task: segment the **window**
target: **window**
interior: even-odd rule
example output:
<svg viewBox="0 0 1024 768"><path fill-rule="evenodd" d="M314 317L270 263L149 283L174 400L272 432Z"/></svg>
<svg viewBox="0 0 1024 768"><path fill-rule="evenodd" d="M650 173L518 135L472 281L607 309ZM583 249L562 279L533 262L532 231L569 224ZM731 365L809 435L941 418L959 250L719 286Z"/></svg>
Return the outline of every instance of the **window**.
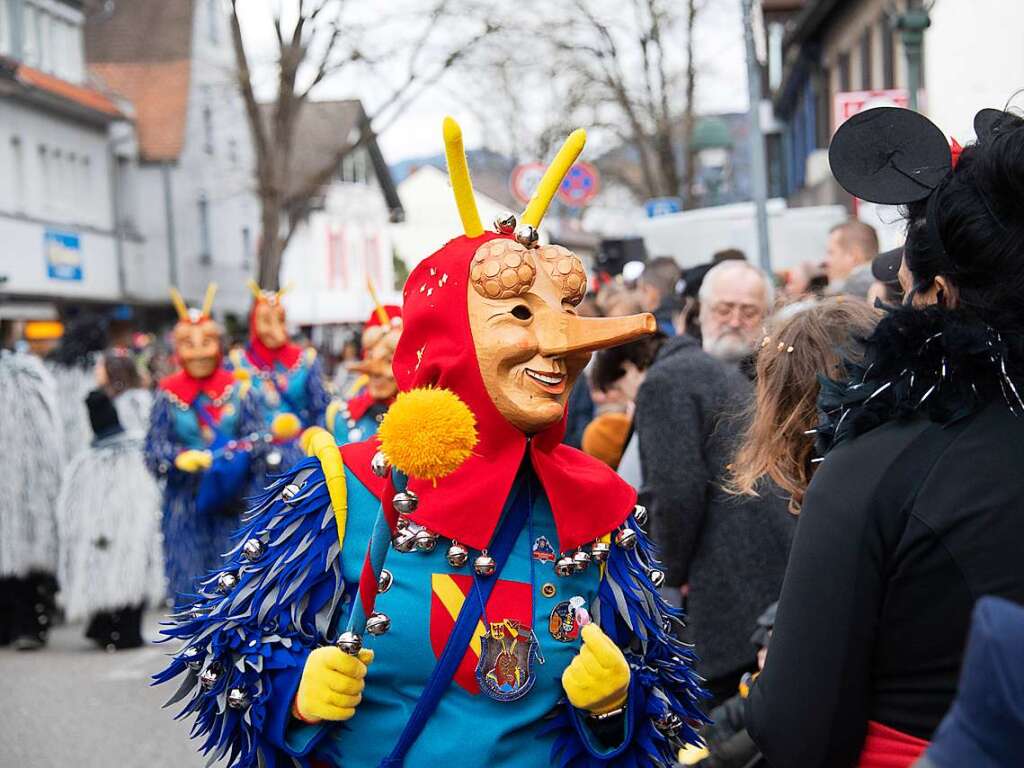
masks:
<svg viewBox="0 0 1024 768"><path fill-rule="evenodd" d="M884 16L879 23L879 28L881 40L882 74L882 87L885 89L891 89L895 87L895 58L894 31L890 26L887 19Z"/></svg>
<svg viewBox="0 0 1024 768"><path fill-rule="evenodd" d="M40 207L48 207L52 201L53 193L53 187L49 153L46 145L39 145L38 150L38 156L39 176L41 184L41 203Z"/></svg>
<svg viewBox="0 0 1024 768"><path fill-rule="evenodd" d="M873 43L872 36L873 30L870 26L865 29L860 43L861 63L861 90L872 90L873 86Z"/></svg>
<svg viewBox="0 0 1024 768"><path fill-rule="evenodd" d="M200 239L199 262L204 265L210 265L212 262L210 220L209 203L205 193L201 193L198 200L199 231Z"/></svg>
<svg viewBox="0 0 1024 768"><path fill-rule="evenodd" d="M242 228L241 232L242 240L242 268L247 271L251 269L252 244L250 228L247 226Z"/></svg>
<svg viewBox="0 0 1024 768"><path fill-rule="evenodd" d="M23 150L21 139L17 136L13 136L10 141L12 174L14 185L14 209L18 212L23 212L25 208L25 200L27 193L25 181Z"/></svg>
<svg viewBox="0 0 1024 768"><path fill-rule="evenodd" d="M219 11L218 0L207 0L207 9L208 31L209 40L214 43L217 43L219 39Z"/></svg>
<svg viewBox="0 0 1024 768"><path fill-rule="evenodd" d="M841 92L846 92L850 90L850 56L847 51L839 55L837 64L838 90Z"/></svg>
<svg viewBox="0 0 1024 768"><path fill-rule="evenodd" d="M47 72L53 72L54 68L54 63L53 54L54 50L53 41L53 32L54 28L53 19L50 15L41 11L38 11L39 63L39 68Z"/></svg>
<svg viewBox="0 0 1024 768"><path fill-rule="evenodd" d="M202 112L205 151L208 154L213 154L214 150L213 121L212 111L209 105L204 105Z"/></svg>
<svg viewBox="0 0 1024 768"><path fill-rule="evenodd" d="M0 55L12 55L13 37L11 27L11 15L10 0L0 0Z"/></svg>
<svg viewBox="0 0 1024 768"><path fill-rule="evenodd" d="M37 66L39 62L39 42L38 11L34 6L26 5L23 10L24 18L24 34L22 55L25 63L30 66Z"/></svg>

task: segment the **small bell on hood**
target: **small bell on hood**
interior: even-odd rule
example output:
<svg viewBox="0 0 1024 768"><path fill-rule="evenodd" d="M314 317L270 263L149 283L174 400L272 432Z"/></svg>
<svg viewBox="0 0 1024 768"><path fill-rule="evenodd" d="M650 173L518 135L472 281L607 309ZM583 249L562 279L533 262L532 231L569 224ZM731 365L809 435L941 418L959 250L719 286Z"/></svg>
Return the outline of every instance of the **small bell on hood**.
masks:
<svg viewBox="0 0 1024 768"><path fill-rule="evenodd" d="M482 576L488 576L493 575L496 569L496 562L485 550L478 556L474 559L474 570L477 575Z"/></svg>
<svg viewBox="0 0 1024 768"><path fill-rule="evenodd" d="M458 568L465 566L468 561L469 551L466 547L453 540L446 553L447 560L451 567Z"/></svg>

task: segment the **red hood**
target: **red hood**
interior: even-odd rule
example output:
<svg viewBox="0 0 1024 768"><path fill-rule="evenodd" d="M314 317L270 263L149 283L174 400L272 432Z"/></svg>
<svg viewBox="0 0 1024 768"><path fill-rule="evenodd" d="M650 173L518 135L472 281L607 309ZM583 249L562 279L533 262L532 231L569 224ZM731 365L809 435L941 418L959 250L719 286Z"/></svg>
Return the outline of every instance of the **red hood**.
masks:
<svg viewBox="0 0 1024 768"><path fill-rule="evenodd" d="M191 406L200 393L207 395L211 400L215 400L222 396L235 382L234 376L228 371L223 368L219 368L210 376L203 379L196 379L183 370L166 377L159 382L159 388L172 394L187 405Z"/></svg>
<svg viewBox="0 0 1024 768"><path fill-rule="evenodd" d="M373 405L379 401L372 397L368 391L365 390L346 402L351 419L356 420L362 418ZM394 398L389 399L381 402L389 406L394 402Z"/></svg>
<svg viewBox="0 0 1024 768"><path fill-rule="evenodd" d="M479 368L468 319L467 284L472 256L483 243L502 236L488 232L477 238L457 237L418 265L406 282L403 307L404 328L392 365L401 391L428 385L452 390L470 407L478 422L479 442L470 458L455 472L435 483L411 479L409 486L419 495L420 505L412 520L442 535L479 550L488 546L518 469L529 444L531 463L551 505L558 534L560 552L567 552L611 532L628 517L636 501L636 491L601 462L561 443L566 418L530 439L503 418L488 396Z"/></svg>
<svg viewBox="0 0 1024 768"><path fill-rule="evenodd" d="M287 370L294 367L300 358L302 351L301 347L289 341L277 349L270 349L260 340L255 327L255 313L256 303L254 303L249 315L249 343L246 349L247 358L253 366L262 371L273 371L278 363Z"/></svg>

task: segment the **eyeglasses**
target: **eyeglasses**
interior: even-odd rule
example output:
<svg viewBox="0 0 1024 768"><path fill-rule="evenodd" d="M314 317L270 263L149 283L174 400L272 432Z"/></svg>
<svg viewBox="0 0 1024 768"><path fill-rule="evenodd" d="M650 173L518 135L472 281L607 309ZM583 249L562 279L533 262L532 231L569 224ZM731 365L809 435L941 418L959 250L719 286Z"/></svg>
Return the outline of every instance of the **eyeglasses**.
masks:
<svg viewBox="0 0 1024 768"><path fill-rule="evenodd" d="M740 320L745 323L750 323L761 320L764 315L764 310L761 306L750 304L739 304L731 302L718 302L710 306L710 310L712 314L717 320L724 321L730 319L738 309Z"/></svg>

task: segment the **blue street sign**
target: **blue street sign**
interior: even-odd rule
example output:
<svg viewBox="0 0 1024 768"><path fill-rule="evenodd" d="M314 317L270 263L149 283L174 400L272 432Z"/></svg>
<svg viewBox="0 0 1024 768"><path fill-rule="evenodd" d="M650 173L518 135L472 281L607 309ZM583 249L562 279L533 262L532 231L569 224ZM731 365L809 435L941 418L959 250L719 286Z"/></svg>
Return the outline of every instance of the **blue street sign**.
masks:
<svg viewBox="0 0 1024 768"><path fill-rule="evenodd" d="M82 255L79 234L49 229L45 229L44 234L44 257L46 262L48 278L67 281L82 281L83 277Z"/></svg>
<svg viewBox="0 0 1024 768"><path fill-rule="evenodd" d="M679 197L661 197L659 198L652 198L645 203L645 209L648 218L654 218L660 216L681 212L683 208L682 201Z"/></svg>

